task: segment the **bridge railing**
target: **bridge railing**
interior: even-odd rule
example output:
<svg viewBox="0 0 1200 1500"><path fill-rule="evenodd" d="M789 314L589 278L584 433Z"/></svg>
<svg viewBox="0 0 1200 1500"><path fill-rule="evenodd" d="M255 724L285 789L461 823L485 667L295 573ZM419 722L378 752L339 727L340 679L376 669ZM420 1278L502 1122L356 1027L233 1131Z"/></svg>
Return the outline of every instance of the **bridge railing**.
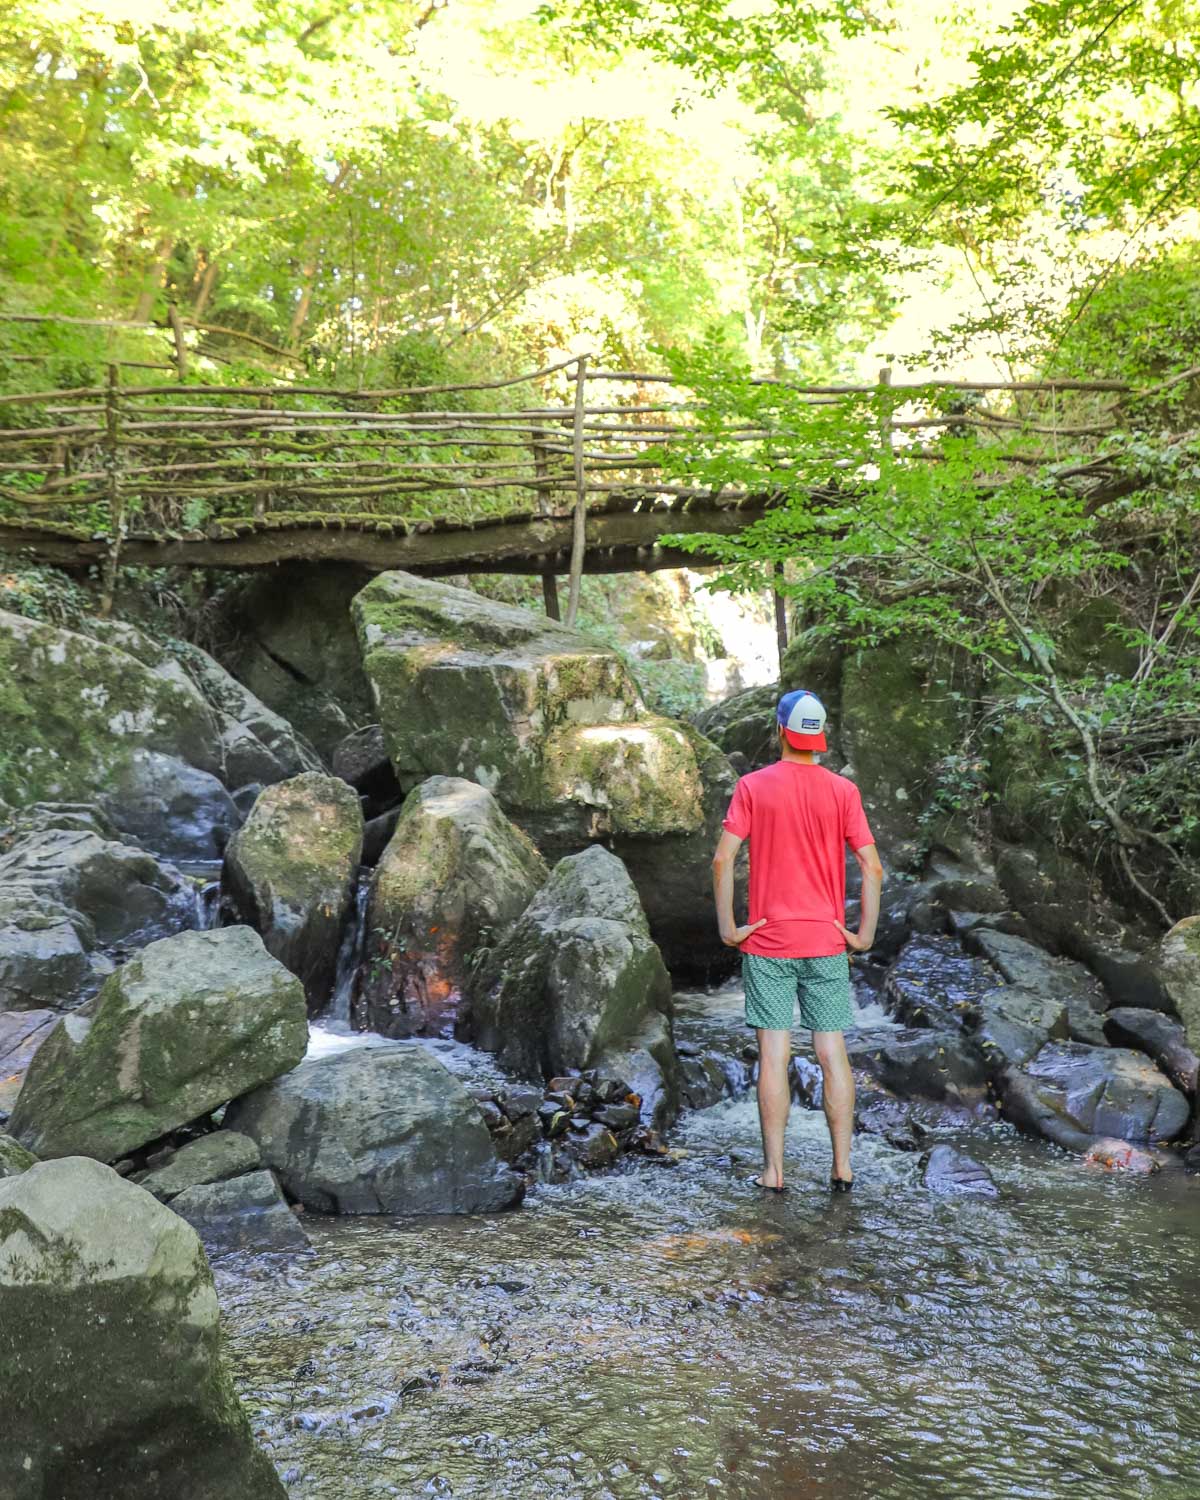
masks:
<svg viewBox="0 0 1200 1500"><path fill-rule="evenodd" d="M765 445L780 437L772 418L722 425L702 397L661 374L595 368L589 356L574 356L509 380L360 391L299 385L132 384L110 363L103 385L0 395L0 545L8 529L102 542L105 595L110 599L123 549L129 537L198 541L301 525L404 531L442 525L476 526L513 515L573 518L567 620L575 616L588 512L607 508L739 505L750 497L727 485L719 495L680 474L678 458L704 445ZM994 382L893 382L889 369L872 385L775 385L809 407L877 404L881 451L957 424L1001 435L1012 425L1013 400L1065 390L1120 394L1129 388L1118 381ZM987 403L1000 393L1010 414ZM1104 432L1110 413L1086 430Z"/></svg>

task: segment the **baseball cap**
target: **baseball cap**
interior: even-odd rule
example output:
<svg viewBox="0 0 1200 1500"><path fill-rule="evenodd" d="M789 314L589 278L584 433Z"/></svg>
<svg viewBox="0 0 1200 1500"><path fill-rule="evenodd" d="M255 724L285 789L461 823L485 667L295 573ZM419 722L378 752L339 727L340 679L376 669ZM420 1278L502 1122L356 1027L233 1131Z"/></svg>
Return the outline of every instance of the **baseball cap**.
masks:
<svg viewBox="0 0 1200 1500"><path fill-rule="evenodd" d="M783 728L787 742L792 748L824 752L827 748L825 735L826 711L822 703L814 694L802 689L788 692L780 698L777 708L777 724Z"/></svg>

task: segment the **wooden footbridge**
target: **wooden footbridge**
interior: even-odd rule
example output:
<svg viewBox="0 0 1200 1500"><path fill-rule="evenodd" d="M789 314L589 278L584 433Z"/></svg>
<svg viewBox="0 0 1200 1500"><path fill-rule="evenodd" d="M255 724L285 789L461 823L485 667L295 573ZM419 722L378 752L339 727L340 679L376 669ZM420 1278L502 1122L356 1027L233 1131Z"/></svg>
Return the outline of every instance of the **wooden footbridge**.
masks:
<svg viewBox="0 0 1200 1500"><path fill-rule="evenodd" d="M667 376L593 368L587 357L576 357L505 382L358 391L298 385L122 384L120 366L110 364L102 386L0 395L0 548L71 569L100 564L110 592L120 565L255 568L296 560L338 560L378 570L401 567L431 575L477 571L542 573L551 606L555 574L570 574L572 619L582 571L632 571L696 563L696 556L661 541L672 534L736 532L780 502L779 495L689 484L684 456L698 444L770 444L781 436L769 417L737 427L715 427L707 404ZM1117 381L894 383L886 370L877 385L786 386L790 399L817 406L853 402L876 409L887 453L900 430L923 441L950 425L1002 436L1013 427L1012 404L1024 391L1041 400L1067 389L1118 398L1130 388ZM1103 433L1112 423L1110 411L1100 424L1063 430ZM1049 432L1025 416L1022 431ZM1001 392L1008 407L988 405Z"/></svg>

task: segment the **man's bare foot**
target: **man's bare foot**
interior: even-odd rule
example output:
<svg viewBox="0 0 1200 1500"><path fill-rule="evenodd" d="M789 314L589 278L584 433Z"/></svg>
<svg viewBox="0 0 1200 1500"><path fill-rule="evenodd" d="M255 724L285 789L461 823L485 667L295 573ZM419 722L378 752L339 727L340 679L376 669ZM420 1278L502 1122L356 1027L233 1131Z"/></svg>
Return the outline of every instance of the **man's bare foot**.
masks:
<svg viewBox="0 0 1200 1500"><path fill-rule="evenodd" d="M761 1174L752 1179L753 1184L764 1189L778 1193L785 1191L782 1174L765 1167Z"/></svg>

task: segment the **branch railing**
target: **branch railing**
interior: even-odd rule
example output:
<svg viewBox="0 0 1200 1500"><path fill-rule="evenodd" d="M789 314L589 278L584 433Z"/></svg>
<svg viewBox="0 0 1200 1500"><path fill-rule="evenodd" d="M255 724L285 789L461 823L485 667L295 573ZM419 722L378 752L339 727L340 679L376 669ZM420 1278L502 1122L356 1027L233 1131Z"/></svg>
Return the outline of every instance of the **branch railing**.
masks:
<svg viewBox="0 0 1200 1500"><path fill-rule="evenodd" d="M477 526L516 513L573 518L567 620L575 617L588 509L712 503L712 490L692 482L677 461L700 441L732 445L772 444L781 433L770 421L722 423L698 394L661 374L593 368L587 356L574 356L508 380L362 391L295 385L128 384L114 361L100 386L0 395L0 542L5 524L106 541L105 594L110 599L124 543L129 535L189 541L284 525L351 525L385 531L421 528L442 517ZM1118 400L1131 387L1111 379L1028 382L896 381L889 368L875 385L781 385L789 400L815 409L856 403L876 425L882 453L954 426L1006 440L1017 430L1035 437L1098 434L1113 426L1112 410L1089 411L1071 427L1033 419L1042 396L1067 391ZM497 403L488 409L462 410L453 399L470 395ZM730 485L720 491L721 504L738 505L750 498ZM499 405L525 392L524 404Z"/></svg>

